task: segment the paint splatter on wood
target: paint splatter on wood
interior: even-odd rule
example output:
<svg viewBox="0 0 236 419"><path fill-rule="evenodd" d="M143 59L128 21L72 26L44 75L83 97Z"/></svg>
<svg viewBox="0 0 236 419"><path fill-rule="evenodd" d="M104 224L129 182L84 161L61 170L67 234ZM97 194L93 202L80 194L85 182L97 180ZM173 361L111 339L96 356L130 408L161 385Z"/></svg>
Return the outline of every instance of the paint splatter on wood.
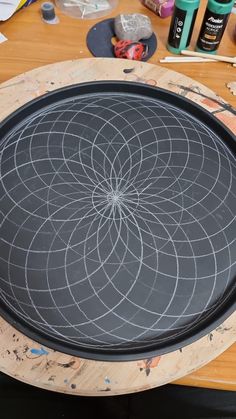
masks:
<svg viewBox="0 0 236 419"><path fill-rule="evenodd" d="M151 358L142 361L138 361L138 366L141 372L144 370L146 374L146 376L149 376L151 369L157 367L161 359L161 357L159 356Z"/></svg>

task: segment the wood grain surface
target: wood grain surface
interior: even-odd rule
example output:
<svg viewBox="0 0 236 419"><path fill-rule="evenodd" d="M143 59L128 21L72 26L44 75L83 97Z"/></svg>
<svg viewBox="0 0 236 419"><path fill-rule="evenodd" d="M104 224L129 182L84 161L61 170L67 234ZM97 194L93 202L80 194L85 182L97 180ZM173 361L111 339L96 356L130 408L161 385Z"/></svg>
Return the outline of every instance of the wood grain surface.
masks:
<svg viewBox="0 0 236 419"><path fill-rule="evenodd" d="M47 25L40 18L40 4L44 1L38 1L29 7L18 12L9 20L0 24L0 31L10 40L0 45L0 83L14 76L42 65L60 61L89 57L91 56L86 46L86 36L89 29L97 21L91 20L82 20L74 19L64 15L57 8L57 14L60 19L60 25ZM164 68L174 69L208 86L218 94L228 101L235 104L236 100L226 88L226 83L236 80L236 69L229 64L221 63L202 63L184 64L162 64ZM171 18L161 19L142 5L138 0L119 0L119 6L107 17L112 17L121 12L127 13L138 12L147 14L151 19L153 27L158 39L158 50L148 62L158 64L159 59L171 54L166 50L166 42ZM236 55L236 46L233 35L236 22L236 15L231 16L218 52L224 55ZM195 46L206 2L202 0L191 42L191 49Z"/></svg>
<svg viewBox="0 0 236 419"><path fill-rule="evenodd" d="M189 385L192 386L226 390L231 390L236 391L236 343L223 353L214 360L206 365L202 368L197 371L190 374L175 382L177 384Z"/></svg>
<svg viewBox="0 0 236 419"><path fill-rule="evenodd" d="M236 343L213 361L197 371L195 370L216 356L235 341L235 317L230 330L215 333L221 340L213 339L209 336L199 343L195 350L188 356L185 348L181 363L175 359L174 368L169 359L144 360L127 368L127 362L122 369L119 363L116 367L118 379L112 382L108 365L97 364L97 384L91 387L95 363L88 368L83 360L72 360L72 367L68 367L68 379L62 372L61 364L68 365L68 356L56 353L41 354L38 361L29 361L28 357L35 358L30 351L35 348L40 352L40 347L18 333L3 321L0 324L0 369L13 376L36 385L54 390L79 394L118 394L150 388L176 379L193 370L196 371L176 382L182 384L236 390ZM4 82L21 73L43 65L65 60L83 58L91 56L86 46L86 33L95 22L94 20L74 20L57 12L61 23L57 25L47 25L41 21L39 10L41 1L38 2L19 12L8 21L0 24L0 30L9 40L0 45L0 82ZM204 84L232 105L236 106L236 99L227 88L225 84L236 80L236 69L225 63L165 64L155 70L147 65L135 63L135 72L125 79L153 83L153 79L158 85L165 87L169 80L175 80L178 86L182 85L182 89L178 87L178 93L190 96L197 92L199 82ZM0 86L0 110L1 118L12 112L19 104L17 93L27 102L32 97L32 93L39 95L50 89L48 74L45 70L40 75L45 74L45 79L39 82L37 71L7 82L13 86L7 91L5 83ZM158 40L158 49L149 62L158 64L159 59L169 54L165 47L170 19L160 19L141 5L138 0L120 0L119 6L109 17L114 16L120 12L141 12L150 15ZM102 68L94 64L80 68L73 80L81 80L84 76L83 72L86 71L86 78L92 80L98 73L100 78L106 78L106 73L117 75L116 78L124 79L121 69L131 65L128 61L115 71L108 60ZM232 14L219 51L223 55L236 55L236 47L233 40L233 29L236 22L236 17ZM209 109L217 112L216 97L206 88L207 98L204 105ZM235 117L231 119L226 111L220 113L222 120L234 130L236 126ZM191 45L195 45L203 10L205 6L203 1L198 18ZM48 66L50 77L61 78L56 73L56 68ZM76 61L65 66L65 72L75 68ZM172 373L165 375L166 362L171 368ZM76 384L72 381L79 378L79 373L82 377L83 389L80 381ZM168 68L183 73L176 76ZM183 86L190 88L189 92L184 91ZM190 76L193 80L182 77L183 75ZM31 347L24 353L29 342ZM44 365L43 358L48 358ZM36 369L35 364L40 364Z"/></svg>

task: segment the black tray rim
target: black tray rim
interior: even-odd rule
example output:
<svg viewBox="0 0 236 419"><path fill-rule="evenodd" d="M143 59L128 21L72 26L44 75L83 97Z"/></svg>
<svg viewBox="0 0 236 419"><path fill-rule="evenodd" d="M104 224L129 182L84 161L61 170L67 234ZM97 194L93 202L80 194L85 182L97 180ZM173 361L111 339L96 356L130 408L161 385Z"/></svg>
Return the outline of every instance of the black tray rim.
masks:
<svg viewBox="0 0 236 419"><path fill-rule="evenodd" d="M42 107L46 107L62 100L69 100L76 96L82 96L94 94L112 94L117 95L126 93L131 95L153 100L157 99L166 102L172 106L179 106L181 110L208 126L213 132L217 134L226 146L236 155L236 137L233 132L212 114L207 110L193 101L176 93L170 91L159 87L155 87L141 83L118 80L101 80L88 82L72 84L49 92L28 102L14 111L0 122L0 140L20 122L28 116L27 111L29 110L33 113L39 111ZM221 310L215 309L211 315L206 317L191 328L189 328L176 339L170 339L170 343L165 344L161 343L151 343L149 348L134 349L125 347L122 349L113 349L109 348L99 349L80 346L74 343L61 341L56 337L50 337L45 333L28 324L6 306L0 296L0 316L17 330L25 335L39 344L56 351L81 358L99 361L115 362L132 361L152 358L158 356L178 350L197 341L211 332L221 325L223 326L224 321L236 310L236 278L230 295L226 297ZM227 135L227 143L223 138Z"/></svg>

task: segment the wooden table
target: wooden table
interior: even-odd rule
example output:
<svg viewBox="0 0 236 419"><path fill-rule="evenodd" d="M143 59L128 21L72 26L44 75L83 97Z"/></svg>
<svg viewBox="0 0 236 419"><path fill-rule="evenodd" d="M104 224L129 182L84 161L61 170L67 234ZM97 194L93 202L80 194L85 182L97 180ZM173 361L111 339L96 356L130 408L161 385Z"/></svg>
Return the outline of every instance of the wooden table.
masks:
<svg viewBox="0 0 236 419"><path fill-rule="evenodd" d="M84 20L82 21L64 16L57 8L57 13L60 19L60 24L56 25L48 25L43 23L40 17L40 4L44 1L38 0L37 2L26 9L20 11L8 21L0 24L0 30L10 41L1 45L0 52L0 83L16 75L43 65L66 60L90 57L91 55L86 46L86 35L91 26L94 24L94 20ZM210 64L195 64L176 64L162 65L173 70L179 71L192 78L206 85L234 106L236 104L236 100L226 87L226 83L235 81L235 69L229 64L222 63ZM161 19L140 4L139 0L119 0L119 6L109 17L115 16L120 12L128 13L135 12L144 13L151 17L154 30L158 37L158 50L148 62L158 64L159 59L169 54L165 47L171 18ZM225 34L219 49L220 54L236 56L236 45L233 40L233 31L236 24L236 15L232 15L227 26ZM206 2L206 0L203 0L199 11L197 20L192 38L191 47L195 46Z"/></svg>
<svg viewBox="0 0 236 419"><path fill-rule="evenodd" d="M10 40L0 46L0 83L21 73L43 65L65 60L91 57L85 42L87 32L94 22L89 20L81 21L64 16L57 10L60 21L60 25L47 25L41 21L39 11L40 1L19 12L7 22L0 24L0 31ZM13 346L8 348L1 352L0 357L6 357L5 365L11 365L11 373L6 367L5 371L20 379L28 380L21 374L25 364L20 361L28 359L28 355L35 358L33 368L39 368L38 379L34 384L43 386L40 380L40 364L43 354L47 356L46 366L50 371L48 378L48 388L59 391L67 391L54 386L53 363L58 366L62 365L67 369L67 356L53 353L53 361L48 354L38 353L47 350L39 348L29 354L28 349L24 354L25 346L24 336L12 333L13 329L2 322L0 326L0 330ZM227 88L225 84L236 80L236 69L229 64L223 63L202 63L200 64L175 64L163 65L163 69L159 71L161 80L165 83L165 69L173 69L207 86L232 105L236 106L236 99ZM206 366L181 379L176 383L189 385L236 390L236 343L232 347ZM146 9L136 0L129 2L125 0L120 0L119 8L114 11L114 16L120 12L143 12L149 15L158 38L159 46L158 50L149 61L157 65L160 58L169 54L165 48L166 40L170 19L160 19ZM236 47L233 41L233 29L236 20L234 14L230 20L219 52L225 55L236 55ZM235 341L235 315L228 332L226 327L225 336L221 335L222 329L217 331L218 346L225 348ZM154 371L160 362L158 357L149 362L142 361L134 366L149 379L150 369ZM68 393L76 392L74 377L81 369L81 361L72 360L72 378L68 378ZM109 370L107 370L107 364L103 363L104 386L100 394L106 394L110 386ZM204 4L203 5L196 26L191 45L195 45ZM154 383L147 382L146 386L137 384L133 391L152 387ZM209 352L204 361L199 359L199 366L211 358ZM118 393L129 392L126 383L123 390L117 390ZM88 381L92 374L94 365L92 363L91 370L88 370ZM198 85L193 82L192 87L193 91L198 89ZM235 124L235 117L231 121L232 129ZM39 94L43 93L48 86L45 85ZM21 352L14 352L16 347L21 348ZM11 355L8 354L9 349L13 349ZM211 341L211 335L205 338ZM203 340L201 344L206 344L207 340ZM80 391L79 394L89 394L85 392ZM132 379L132 371L128 379ZM203 352L199 353L199 358L202 356ZM150 69L150 74L155 70ZM190 366L185 370L190 371ZM1 115L4 116L4 108ZM222 351L218 348L218 353ZM37 355L39 359L36 363ZM233 331L234 335L229 331Z"/></svg>

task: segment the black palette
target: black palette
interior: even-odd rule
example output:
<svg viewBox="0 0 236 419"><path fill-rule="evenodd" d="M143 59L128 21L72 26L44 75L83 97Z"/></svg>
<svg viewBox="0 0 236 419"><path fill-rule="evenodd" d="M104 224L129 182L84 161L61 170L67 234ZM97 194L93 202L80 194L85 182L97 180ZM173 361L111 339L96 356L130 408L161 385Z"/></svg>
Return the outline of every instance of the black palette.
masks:
<svg viewBox="0 0 236 419"><path fill-rule="evenodd" d="M96 57L106 57L115 58L114 51L114 46L112 43L112 38L115 37L114 24L114 18L109 18L95 24L88 32L86 40L88 48L92 54ZM150 59L156 51L157 47L157 38L154 32L151 37L148 39L139 40L148 46L148 54L141 60L146 61Z"/></svg>
<svg viewBox="0 0 236 419"><path fill-rule="evenodd" d="M54 92L32 102L17 111L1 124L0 163L0 313L17 328L42 343L65 352L95 359L115 360L134 359L170 351L191 342L211 330L222 321L235 309L236 247L236 168L234 136L210 114L187 100L169 92L135 83L101 82L68 87Z"/></svg>

